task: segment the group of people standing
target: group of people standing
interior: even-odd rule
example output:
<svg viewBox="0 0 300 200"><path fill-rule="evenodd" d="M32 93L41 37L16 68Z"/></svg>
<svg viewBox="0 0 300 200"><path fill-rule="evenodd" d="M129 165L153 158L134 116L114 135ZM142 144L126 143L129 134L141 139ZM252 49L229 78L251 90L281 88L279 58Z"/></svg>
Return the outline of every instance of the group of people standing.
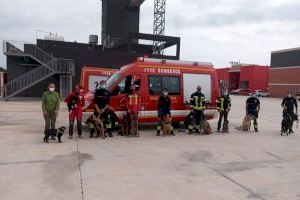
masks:
<svg viewBox="0 0 300 200"><path fill-rule="evenodd" d="M82 127L83 111L82 109L85 103L83 88L77 85L72 92L69 93L65 99L68 107L69 115L69 139L73 139L73 132L75 120L77 121L77 129L78 137L82 138ZM113 137L112 130L112 116L108 106L110 102L110 94L106 87L105 81L100 81L100 88L95 90L94 100L95 108L93 115L102 122L109 137ZM190 96L191 113L190 115L192 120L187 120L186 127L190 134L195 131L195 132L200 134L202 126L202 121L205 120L205 116L204 112L206 108L205 96L202 92L201 86L197 86L197 90ZM58 94L55 90L55 85L52 83L48 85L48 91L44 92L42 99L42 108L45 121L45 131L51 129L55 129L55 125L60 105L60 99ZM135 128L135 132L132 133L132 136L139 136L138 129L138 119L140 107L140 96L135 85L131 85L129 93L120 103L123 102L126 108L126 114L129 118L130 124ZM157 131L157 135L160 137L164 121L167 115L171 116L171 106L172 102L167 90L165 87L158 99L157 108L158 118ZM217 107L219 114L217 132L227 132L224 126L228 125L228 116L231 109L231 100L228 93L224 92L217 100ZM288 117L292 115L297 115L298 106L295 98L290 94L284 98L281 104L284 110L283 113L282 128L281 132L283 132L286 126ZM260 108L260 101L254 93L252 96L247 99L245 108L247 116L248 114L254 122L254 128L255 132L258 132L258 124L257 120L259 116ZM171 135L175 135L173 128L171 125ZM291 124L288 131L293 132ZM90 137L93 137L92 131Z"/></svg>

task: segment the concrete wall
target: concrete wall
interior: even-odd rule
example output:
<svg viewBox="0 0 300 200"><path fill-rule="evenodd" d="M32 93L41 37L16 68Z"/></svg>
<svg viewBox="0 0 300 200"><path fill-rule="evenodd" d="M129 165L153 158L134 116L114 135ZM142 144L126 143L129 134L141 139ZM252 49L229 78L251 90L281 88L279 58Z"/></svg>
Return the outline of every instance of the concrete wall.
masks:
<svg viewBox="0 0 300 200"><path fill-rule="evenodd" d="M127 0L102 0L102 35L108 35L111 37L120 38L123 43L127 42L129 38L129 33L132 32L139 33L139 24L140 8L130 8L129 5L129 1Z"/></svg>
<svg viewBox="0 0 300 200"><path fill-rule="evenodd" d="M287 51L282 51L272 52L271 57L271 68L283 67L294 66L300 66L300 48L298 48L293 50Z"/></svg>

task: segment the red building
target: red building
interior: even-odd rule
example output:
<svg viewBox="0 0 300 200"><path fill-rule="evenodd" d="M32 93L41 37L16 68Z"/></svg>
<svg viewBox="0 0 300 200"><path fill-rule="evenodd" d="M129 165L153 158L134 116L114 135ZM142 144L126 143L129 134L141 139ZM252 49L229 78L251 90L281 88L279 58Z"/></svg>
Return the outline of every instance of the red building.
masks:
<svg viewBox="0 0 300 200"><path fill-rule="evenodd" d="M269 89L268 88L269 66L252 65L240 64L236 64L238 65L234 65L230 68L221 68L217 69L218 78L219 82L221 88L226 89L228 88L230 92L231 91L237 89L248 89L252 91L255 90L261 90L266 91Z"/></svg>

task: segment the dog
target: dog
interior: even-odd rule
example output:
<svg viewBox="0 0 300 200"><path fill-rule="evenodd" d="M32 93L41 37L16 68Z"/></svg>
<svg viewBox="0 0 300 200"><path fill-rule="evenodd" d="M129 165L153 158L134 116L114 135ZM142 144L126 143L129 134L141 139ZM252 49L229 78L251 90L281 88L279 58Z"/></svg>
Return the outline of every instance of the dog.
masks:
<svg viewBox="0 0 300 200"><path fill-rule="evenodd" d="M128 113L124 114L124 115L121 122L121 128L120 130L121 134L119 134L126 137L130 137L131 135L131 122L130 115L131 114Z"/></svg>
<svg viewBox="0 0 300 200"><path fill-rule="evenodd" d="M282 123L282 129L281 136L285 133L287 136L291 134L293 132L291 132L293 124L296 120L297 124L297 128L298 126L299 121L298 116L297 114L289 113L286 112L285 115L284 119Z"/></svg>
<svg viewBox="0 0 300 200"><path fill-rule="evenodd" d="M105 133L104 126L103 122L99 115L98 116L94 114L92 115L88 118L86 123L90 124L91 129L91 133L94 132L98 133L97 134L97 137L102 137L102 139L105 139L106 137ZM93 137L93 134L89 135L92 137Z"/></svg>
<svg viewBox="0 0 300 200"><path fill-rule="evenodd" d="M45 134L43 141L46 143L49 143L49 138L51 135L51 138L55 139L56 136L58 139L58 143L62 143L61 138L63 136L66 129L66 127L64 126L62 126L57 129L51 129L45 130L44 134Z"/></svg>
<svg viewBox="0 0 300 200"><path fill-rule="evenodd" d="M223 125L222 132L225 133L229 133L229 121L227 120L225 120Z"/></svg>
<svg viewBox="0 0 300 200"><path fill-rule="evenodd" d="M251 126L251 120L254 118L249 115L246 115L243 120L242 123L243 124L239 127L236 127L236 129L244 131L249 131Z"/></svg>
<svg viewBox="0 0 300 200"><path fill-rule="evenodd" d="M171 135L172 119L170 115L168 114L164 117L163 132L163 136L171 136Z"/></svg>
<svg viewBox="0 0 300 200"><path fill-rule="evenodd" d="M139 137L138 128L138 115L136 112L135 114L133 113L131 114L129 114L130 120L130 124L129 129L130 127L130 132L131 136L135 137Z"/></svg>
<svg viewBox="0 0 300 200"><path fill-rule="evenodd" d="M79 101L79 97L77 96L73 96L70 101L67 105L69 111L70 113L73 109L74 108L76 107Z"/></svg>
<svg viewBox="0 0 300 200"><path fill-rule="evenodd" d="M97 137L102 137L102 139L105 139L106 137L105 133L103 120L101 118L94 115L93 114L94 126L97 133Z"/></svg>
<svg viewBox="0 0 300 200"><path fill-rule="evenodd" d="M93 138L94 134L96 131L94 126L93 117L91 116L86 120L85 124L89 125L90 129L90 138Z"/></svg>
<svg viewBox="0 0 300 200"><path fill-rule="evenodd" d="M202 123L202 127L203 133L204 135L208 135L212 134L212 130L210 125L206 118L205 118Z"/></svg>

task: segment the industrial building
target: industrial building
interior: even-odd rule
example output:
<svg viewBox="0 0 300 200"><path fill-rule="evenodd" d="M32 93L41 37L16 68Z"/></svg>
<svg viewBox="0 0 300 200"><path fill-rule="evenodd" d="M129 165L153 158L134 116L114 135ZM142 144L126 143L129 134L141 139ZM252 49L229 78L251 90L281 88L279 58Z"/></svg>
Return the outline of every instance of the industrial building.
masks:
<svg viewBox="0 0 300 200"><path fill-rule="evenodd" d="M221 68L217 69L218 79L220 87L223 90L227 90L230 92L237 89L247 89L251 91L256 90L260 90L267 91L268 87L269 66L264 66L248 64L235 64L231 67L225 68Z"/></svg>
<svg viewBox="0 0 300 200"><path fill-rule="evenodd" d="M270 95L273 97L282 97L286 96L288 92L300 93L300 48L291 48L293 49L288 49L276 51L271 52L271 65L269 77L269 84L268 84Z"/></svg>
<svg viewBox="0 0 300 200"><path fill-rule="evenodd" d="M36 44L24 44L20 45L10 41L4 41L3 44L4 53L7 57L7 63L8 83L0 89L4 96L4 100L14 96L41 97L43 91L46 89L49 82L54 82L61 97L64 97L71 89L74 84L79 83L81 68L84 66L94 66L106 68L118 68L134 61L137 57L146 56L153 58L172 59L179 60L180 54L180 38L176 37L164 36L165 5L165 1L155 1L154 20L154 29L153 34L139 33L140 7L145 0L102 0L102 27L101 44L98 44L98 35L90 35L88 44L73 42L65 42L63 37L55 35L49 35L43 39L38 39ZM163 55L164 49L176 46L176 51L175 55ZM148 41L148 43L143 43L140 41Z"/></svg>

